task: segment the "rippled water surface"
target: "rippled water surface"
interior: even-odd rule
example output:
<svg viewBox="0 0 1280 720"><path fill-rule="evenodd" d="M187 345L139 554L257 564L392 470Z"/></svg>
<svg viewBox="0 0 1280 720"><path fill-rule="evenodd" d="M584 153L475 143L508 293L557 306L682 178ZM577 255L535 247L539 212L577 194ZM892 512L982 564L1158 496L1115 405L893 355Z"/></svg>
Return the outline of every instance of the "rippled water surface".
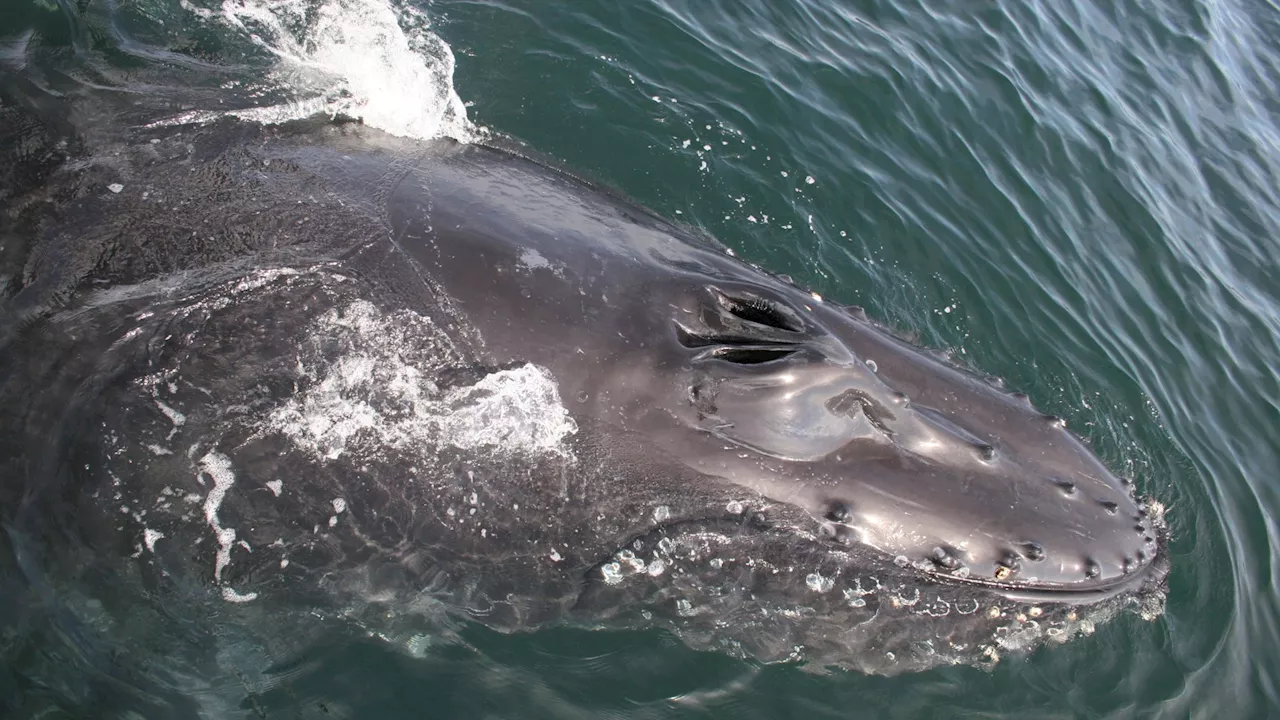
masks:
<svg viewBox="0 0 1280 720"><path fill-rule="evenodd" d="M1280 258L1279 7L1247 0L1184 2L828 0L448 1L412 6L373 0L254 1L16 0L0 11L0 61L19 68L28 59L150 97L135 78L206 73L205 99L222 87L250 117L343 112L404 135L508 135L673 217L704 227L746 257L840 302L852 303L958 361L1001 376L1088 439L1110 467L1168 506L1173 566L1166 612L1153 622L1125 615L1088 636L983 670L962 666L884 679L792 663L766 666L687 649L666 633L557 630L510 636L470 626L413 659L373 641L337 638L240 709L269 717L1267 717L1280 712L1276 545L1280 434ZM188 107L226 111L213 100Z"/></svg>

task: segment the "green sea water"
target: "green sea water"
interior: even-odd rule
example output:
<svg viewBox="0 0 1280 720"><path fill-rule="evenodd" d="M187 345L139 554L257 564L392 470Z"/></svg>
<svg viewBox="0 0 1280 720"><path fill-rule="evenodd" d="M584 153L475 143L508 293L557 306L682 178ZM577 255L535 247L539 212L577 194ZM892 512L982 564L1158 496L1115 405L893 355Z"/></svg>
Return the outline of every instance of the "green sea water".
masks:
<svg viewBox="0 0 1280 720"><path fill-rule="evenodd" d="M1153 621L1123 615L1091 635L982 668L956 667L883 679L796 663L766 665L688 649L667 633L559 629L507 636L469 625L413 658L374 639L340 638L246 695L243 717L458 718L978 718L1081 717L1258 718L1280 716L1280 637L1276 549L1280 501L1280 62L1280 7L1248 0L1214 2L778 0L540 0L526 3L440 0L426 5L381 5L409 35L408 51L436 84L402 86L408 96L445 82L479 132L508 136L663 213L708 230L743 258L790 276L831 300L865 306L871 315L968 366L1002 377L1086 438L1112 469L1167 506L1173 567L1165 612ZM281 42L262 35L247 9L301 5L301 18L328 4L360 9L358 0L313 0L308 3L11 0L0 13L4 62L32 53L71 69L88 62L123 85L146 68L233 68L242 90L256 77L269 100L314 95L315 83L277 74ZM379 76L351 72L342 96L359 96ZM317 55L309 27L287 27L302 41L289 52ZM369 53L396 39L374 35Z"/></svg>

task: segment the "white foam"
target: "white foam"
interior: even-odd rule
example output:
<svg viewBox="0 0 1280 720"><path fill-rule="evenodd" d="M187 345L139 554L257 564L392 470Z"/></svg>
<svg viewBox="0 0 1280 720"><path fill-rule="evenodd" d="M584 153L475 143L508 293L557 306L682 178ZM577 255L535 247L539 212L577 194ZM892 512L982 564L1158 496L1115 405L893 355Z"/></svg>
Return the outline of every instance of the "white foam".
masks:
<svg viewBox="0 0 1280 720"><path fill-rule="evenodd" d="M518 264L526 268L531 270L539 268L552 268L552 263L548 260L535 249L531 248L525 248L518 260Z"/></svg>
<svg viewBox="0 0 1280 720"><path fill-rule="evenodd" d="M223 599L228 602L237 603L243 603L255 600L258 596L257 592L252 592L244 594L240 593L232 588L224 586L221 591Z"/></svg>
<svg viewBox="0 0 1280 720"><path fill-rule="evenodd" d="M265 482L266 487L277 497L281 495L283 487L283 481L277 480Z"/></svg>
<svg viewBox="0 0 1280 720"><path fill-rule="evenodd" d="M301 275L300 271L293 268L283 267L263 269L256 271L237 282L231 291L235 293L241 293L259 289L281 277L295 277Z"/></svg>
<svg viewBox="0 0 1280 720"><path fill-rule="evenodd" d="M448 136L465 142L476 136L476 130L467 120L465 106L453 88L454 57L449 46L431 31L427 16L407 4L394 9L386 0L330 0L320 3L297 0L224 0L218 13L183 1L183 7L206 21L224 23L279 59L271 74L274 82L301 95L299 99L278 105L243 110L191 113L167 122L204 122L225 114L263 123L278 123L322 113L362 118L364 123L393 134L422 139Z"/></svg>
<svg viewBox="0 0 1280 720"><path fill-rule="evenodd" d="M180 427L184 425L186 421L186 416L182 413L161 401L158 397L153 400L160 410L171 422L176 427Z"/></svg>
<svg viewBox="0 0 1280 720"><path fill-rule="evenodd" d="M144 529L144 542L148 551L154 552L155 543L160 539L164 538L165 536L162 532L148 528Z"/></svg>
<svg viewBox="0 0 1280 720"><path fill-rule="evenodd" d="M373 304L358 300L341 311L330 312L318 320L314 329L317 336L344 339L350 350L320 369L317 381L276 409L268 418L268 426L290 438L297 446L329 460L339 457L363 441L379 447L427 451L434 446L446 445L464 449L490 447L503 452L564 454L563 440L578 430L561 401L555 380L546 369L530 364L489 373L474 384L442 391L427 375L441 368L441 349L435 346L427 320L405 311L384 318Z"/></svg>
<svg viewBox="0 0 1280 720"><path fill-rule="evenodd" d="M203 505L204 516L208 524L213 531L219 545L215 563L215 581L221 584L221 573L230 561L230 550L236 539L235 529L221 527L218 516L218 512L227 492L234 483L235 478L230 461L225 455L211 451L200 459L200 468L214 481L214 486L205 498Z"/></svg>
<svg viewBox="0 0 1280 720"><path fill-rule="evenodd" d="M210 451L199 460L201 471L212 479L214 484L205 499L203 505L204 516L218 543L215 562L215 582L222 585L221 574L230 562L231 549L236 544L236 531L232 528L223 528L218 517L218 512L227 493L234 484L235 478L230 459L221 453ZM223 586L221 592L224 600L237 603L246 602L256 599L257 593L242 594L227 586ZM241 544L248 549L247 542Z"/></svg>
<svg viewBox="0 0 1280 720"><path fill-rule="evenodd" d="M554 378L544 369L535 365L527 364L512 369L499 371L486 376L473 386L453 391L443 404L452 410L446 410L440 420L443 441L456 447L468 449L490 446L534 452L554 452L560 449L562 441L578 429L561 402Z"/></svg>

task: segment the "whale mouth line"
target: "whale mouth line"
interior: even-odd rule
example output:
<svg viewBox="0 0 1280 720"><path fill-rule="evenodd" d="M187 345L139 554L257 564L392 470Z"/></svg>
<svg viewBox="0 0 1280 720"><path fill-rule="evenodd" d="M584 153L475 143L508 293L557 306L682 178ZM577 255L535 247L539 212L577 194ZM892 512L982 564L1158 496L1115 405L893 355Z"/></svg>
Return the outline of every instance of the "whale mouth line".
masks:
<svg viewBox="0 0 1280 720"><path fill-rule="evenodd" d="M1157 560L1127 574L1088 584L1078 584L1043 582L1012 583L991 579L970 577L959 577L942 573L927 573L932 577L946 584L980 588L1013 600L1059 602L1077 604L1094 602L1135 590L1140 593L1149 587L1157 587L1166 571L1161 563Z"/></svg>
<svg viewBox="0 0 1280 720"><path fill-rule="evenodd" d="M613 585L629 576L650 574L653 560L665 560L669 563L676 558L663 546L681 537L715 535L727 543L752 537L787 536L794 538L815 537L790 521L776 521L769 510L748 507L737 513L730 511L665 520L627 537L610 554L597 558L582 574L583 589L578 601L579 605L585 602L589 587L596 584ZM1167 551L1169 536L1166 529L1158 533L1159 550L1150 562L1123 575L1087 583L1011 582L982 577L962 576L899 565L890 554L865 543L839 543L841 551L850 551L854 546L876 558L886 569L897 565L898 571L921 582L981 592L1010 601L1089 605L1129 593L1141 598L1164 589L1170 566Z"/></svg>

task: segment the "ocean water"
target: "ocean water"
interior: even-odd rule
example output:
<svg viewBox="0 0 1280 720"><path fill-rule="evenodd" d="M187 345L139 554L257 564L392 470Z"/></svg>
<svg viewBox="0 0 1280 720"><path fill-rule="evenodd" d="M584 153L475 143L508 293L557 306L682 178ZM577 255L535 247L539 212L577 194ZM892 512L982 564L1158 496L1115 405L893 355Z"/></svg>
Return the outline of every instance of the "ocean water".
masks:
<svg viewBox="0 0 1280 720"><path fill-rule="evenodd" d="M1280 8L1268 2L901 2L838 0L439 1L427 4L379 0L10 0L0 11L0 63L127 90L177 122L230 113L264 123L321 113L352 116L392 133L420 138L509 136L672 217L706 228L743 257L783 273L837 302L854 303L923 344L1005 379L1086 438L1112 469L1167 506L1173 568L1165 612L1153 621L1123 615L1091 635L982 668L956 667L886 678L791 663L766 665L688 649L667 633L557 629L509 636L468 625L411 657L372 639L340 638L251 692L230 716L391 718L1274 717L1280 714L1280 643L1276 517L1280 507L1280 100ZM184 103L170 103L173 85L184 84Z"/></svg>

